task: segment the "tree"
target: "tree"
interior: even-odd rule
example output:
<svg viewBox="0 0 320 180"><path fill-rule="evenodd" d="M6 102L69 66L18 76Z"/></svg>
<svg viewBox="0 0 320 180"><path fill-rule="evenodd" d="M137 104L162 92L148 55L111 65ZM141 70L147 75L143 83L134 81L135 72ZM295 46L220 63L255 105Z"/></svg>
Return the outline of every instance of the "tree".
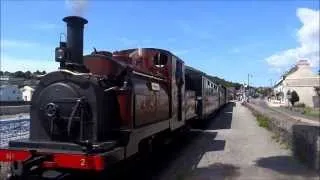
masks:
<svg viewBox="0 0 320 180"><path fill-rule="evenodd" d="M24 74L24 77L27 79L31 79L32 77L32 73L30 71L26 71Z"/></svg>
<svg viewBox="0 0 320 180"><path fill-rule="evenodd" d="M4 73L5 76L10 76L12 74L10 72L6 71Z"/></svg>
<svg viewBox="0 0 320 180"><path fill-rule="evenodd" d="M37 71L33 72L34 75L41 75L41 73L38 69Z"/></svg>
<svg viewBox="0 0 320 180"><path fill-rule="evenodd" d="M299 101L299 97L296 91L293 90L290 94L291 95L289 99L289 100L291 103L293 107L296 101L297 103Z"/></svg>
<svg viewBox="0 0 320 180"><path fill-rule="evenodd" d="M4 74L4 72L2 71L0 71L0 76L3 76Z"/></svg>
<svg viewBox="0 0 320 180"><path fill-rule="evenodd" d="M14 74L14 77L20 78L24 78L24 72L20 71L16 71Z"/></svg>

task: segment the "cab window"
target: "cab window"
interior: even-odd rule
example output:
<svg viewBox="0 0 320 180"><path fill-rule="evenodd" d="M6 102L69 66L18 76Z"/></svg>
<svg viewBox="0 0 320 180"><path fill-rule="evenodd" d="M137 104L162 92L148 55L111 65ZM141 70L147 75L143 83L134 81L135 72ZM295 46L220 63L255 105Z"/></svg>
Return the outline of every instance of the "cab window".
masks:
<svg viewBox="0 0 320 180"><path fill-rule="evenodd" d="M167 65L168 60L168 56L166 54L162 53L160 53L160 52L156 54L153 58L154 65L157 67L165 67L163 66Z"/></svg>

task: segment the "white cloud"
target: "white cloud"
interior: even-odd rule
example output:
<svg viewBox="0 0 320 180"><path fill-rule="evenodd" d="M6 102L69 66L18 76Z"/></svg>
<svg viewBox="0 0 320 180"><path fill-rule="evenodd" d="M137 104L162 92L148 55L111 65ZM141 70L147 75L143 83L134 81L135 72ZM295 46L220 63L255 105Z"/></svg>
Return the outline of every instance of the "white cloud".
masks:
<svg viewBox="0 0 320 180"><path fill-rule="evenodd" d="M53 71L58 69L59 64L53 60L38 59L18 58L6 55L2 53L1 54L1 71L7 71L11 72L20 71L26 71L28 70L33 72L37 70L44 70L48 72Z"/></svg>
<svg viewBox="0 0 320 180"><path fill-rule="evenodd" d="M319 67L319 52L320 54L319 47L319 21L320 11L304 8L299 8L297 11L297 16L302 23L302 27L298 30L296 34L297 40L299 42L299 46L295 48L288 49L274 54L266 58L267 63L274 68L285 68L288 66L293 64L300 59L308 59L313 67Z"/></svg>

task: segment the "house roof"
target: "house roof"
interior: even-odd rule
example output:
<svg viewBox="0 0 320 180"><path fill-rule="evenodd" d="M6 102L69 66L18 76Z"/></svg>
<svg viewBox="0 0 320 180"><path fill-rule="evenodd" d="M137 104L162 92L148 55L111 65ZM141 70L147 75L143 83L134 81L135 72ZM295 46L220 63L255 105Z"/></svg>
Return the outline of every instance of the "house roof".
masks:
<svg viewBox="0 0 320 180"><path fill-rule="evenodd" d="M302 79L319 78L319 76L315 75L312 71L310 65L310 63L306 60L299 60L296 64L296 65L292 67L281 76L280 81L279 79L273 87L274 88L280 85L284 80L289 79L295 79L293 80Z"/></svg>

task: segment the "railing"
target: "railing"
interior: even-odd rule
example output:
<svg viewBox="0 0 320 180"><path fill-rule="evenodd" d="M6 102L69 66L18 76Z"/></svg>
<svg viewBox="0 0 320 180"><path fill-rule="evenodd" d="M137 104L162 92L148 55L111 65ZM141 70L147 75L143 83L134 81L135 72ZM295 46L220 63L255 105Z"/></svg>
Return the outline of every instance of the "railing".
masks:
<svg viewBox="0 0 320 180"><path fill-rule="evenodd" d="M31 119L27 116L23 116L19 117L10 119L4 119L0 120L0 147L4 147L8 146L9 141L20 139L25 139L29 138L30 120Z"/></svg>
<svg viewBox="0 0 320 180"><path fill-rule="evenodd" d="M0 106L15 106L26 105L30 105L31 103L31 101L0 101Z"/></svg>

